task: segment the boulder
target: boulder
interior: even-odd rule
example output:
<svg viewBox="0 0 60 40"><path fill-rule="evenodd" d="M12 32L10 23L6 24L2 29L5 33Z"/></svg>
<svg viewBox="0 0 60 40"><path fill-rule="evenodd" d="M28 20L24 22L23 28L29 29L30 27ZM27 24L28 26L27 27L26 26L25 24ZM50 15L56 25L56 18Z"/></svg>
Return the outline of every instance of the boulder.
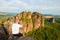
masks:
<svg viewBox="0 0 60 40"><path fill-rule="evenodd" d="M0 40L6 40L8 37L8 33L6 29L5 29L3 25L0 25Z"/></svg>
<svg viewBox="0 0 60 40"><path fill-rule="evenodd" d="M16 40L35 40L31 37L25 37L21 36L23 37L20 37Z"/></svg>

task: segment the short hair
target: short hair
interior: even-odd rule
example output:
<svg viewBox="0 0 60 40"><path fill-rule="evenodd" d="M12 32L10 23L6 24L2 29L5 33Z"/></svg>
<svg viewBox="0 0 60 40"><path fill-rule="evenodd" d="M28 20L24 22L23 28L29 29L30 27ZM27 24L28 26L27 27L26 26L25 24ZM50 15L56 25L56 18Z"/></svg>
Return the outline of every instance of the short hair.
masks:
<svg viewBox="0 0 60 40"><path fill-rule="evenodd" d="M15 16L14 22L19 22L19 21L18 17Z"/></svg>

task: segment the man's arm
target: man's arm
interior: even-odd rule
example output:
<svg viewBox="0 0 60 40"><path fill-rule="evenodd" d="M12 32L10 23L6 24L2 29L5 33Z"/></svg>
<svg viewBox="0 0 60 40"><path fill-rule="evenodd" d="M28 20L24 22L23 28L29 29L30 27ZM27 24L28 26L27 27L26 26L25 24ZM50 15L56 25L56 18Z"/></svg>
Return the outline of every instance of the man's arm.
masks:
<svg viewBox="0 0 60 40"><path fill-rule="evenodd" d="M19 25L19 27L22 27L22 25Z"/></svg>

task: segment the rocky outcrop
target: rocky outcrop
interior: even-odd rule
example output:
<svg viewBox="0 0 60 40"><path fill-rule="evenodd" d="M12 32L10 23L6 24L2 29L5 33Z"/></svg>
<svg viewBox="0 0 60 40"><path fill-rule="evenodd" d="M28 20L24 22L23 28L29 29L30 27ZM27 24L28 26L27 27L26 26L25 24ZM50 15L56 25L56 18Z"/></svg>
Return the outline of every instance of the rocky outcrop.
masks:
<svg viewBox="0 0 60 40"><path fill-rule="evenodd" d="M3 25L0 25L0 40L6 40L8 37L8 33L6 27L5 29Z"/></svg>
<svg viewBox="0 0 60 40"><path fill-rule="evenodd" d="M41 27L44 27L44 17L41 13L35 12L31 13L33 12L29 12L23 11L23 12L16 15L15 17L19 18L20 22L21 20L23 25L22 31L23 29L23 33L26 33L33 30L33 29L37 29ZM13 22L14 24L14 16L8 19L4 22L3 23L8 29L9 33L11 33L11 26Z"/></svg>

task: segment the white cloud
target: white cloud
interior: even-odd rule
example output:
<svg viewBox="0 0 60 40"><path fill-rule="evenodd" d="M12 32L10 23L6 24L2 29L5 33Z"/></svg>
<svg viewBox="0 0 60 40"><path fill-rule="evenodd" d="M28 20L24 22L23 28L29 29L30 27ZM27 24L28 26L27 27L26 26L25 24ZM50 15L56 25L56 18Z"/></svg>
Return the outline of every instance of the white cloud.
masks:
<svg viewBox="0 0 60 40"><path fill-rule="evenodd" d="M36 5L30 5L27 3L23 2L20 0L11 0L10 2L2 0L0 0L1 4L0 9L0 11L5 11L9 10L12 11L21 10L22 7L24 9L22 10L31 9L40 9L40 10L53 9L60 8L60 7L55 6L57 7L50 6L46 6ZM33 1L31 0L32 4L34 0ZM42 0L41 2L43 2Z"/></svg>
<svg viewBox="0 0 60 40"><path fill-rule="evenodd" d="M55 9L60 8L60 7L56 7L58 6L54 7L49 6L51 7L45 6L39 6L29 5L25 5L24 8L31 9L38 9L42 10L51 9Z"/></svg>
<svg viewBox="0 0 60 40"><path fill-rule="evenodd" d="M7 10L12 11L16 10L16 11L20 9L20 6L24 6L27 5L27 4L19 0L14 0L10 2L9 2L2 0L3 1L0 0L1 4L0 7L0 11L9 11Z"/></svg>

